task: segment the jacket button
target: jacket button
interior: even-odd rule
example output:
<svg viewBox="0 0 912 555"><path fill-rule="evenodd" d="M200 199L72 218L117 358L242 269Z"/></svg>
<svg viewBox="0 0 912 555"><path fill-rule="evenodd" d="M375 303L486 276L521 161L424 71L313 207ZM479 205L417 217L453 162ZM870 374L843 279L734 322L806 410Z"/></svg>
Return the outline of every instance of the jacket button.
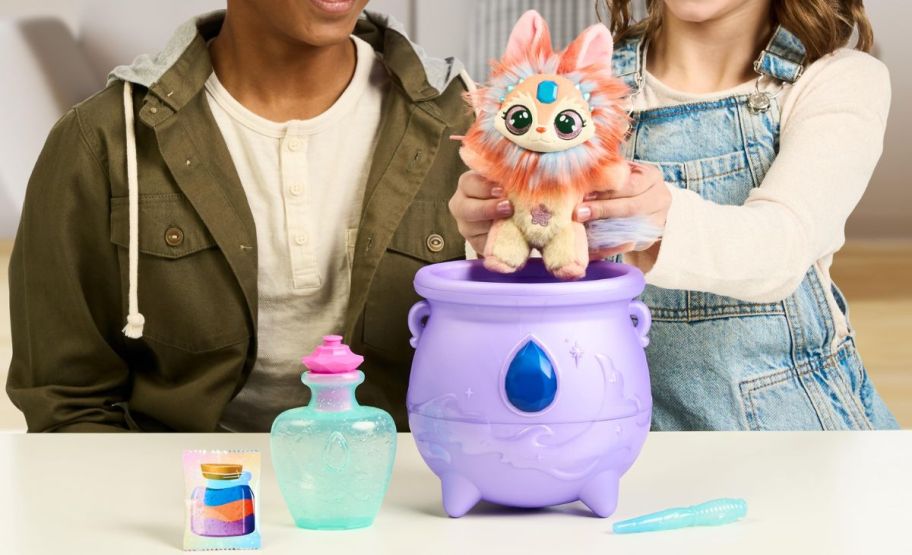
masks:
<svg viewBox="0 0 912 555"><path fill-rule="evenodd" d="M164 237L165 241L169 246L174 247L181 245L184 239L184 233L180 228L175 226L167 229Z"/></svg>
<svg viewBox="0 0 912 555"><path fill-rule="evenodd" d="M436 253L441 252L445 246L445 242L443 237L439 234L433 233L428 236L426 240L426 245L429 251Z"/></svg>

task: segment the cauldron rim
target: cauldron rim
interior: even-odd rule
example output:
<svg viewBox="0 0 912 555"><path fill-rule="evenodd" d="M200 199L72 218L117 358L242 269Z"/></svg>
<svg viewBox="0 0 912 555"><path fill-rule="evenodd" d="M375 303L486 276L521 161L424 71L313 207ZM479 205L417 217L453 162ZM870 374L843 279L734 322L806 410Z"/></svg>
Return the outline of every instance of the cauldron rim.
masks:
<svg viewBox="0 0 912 555"><path fill-rule="evenodd" d="M557 306L631 300L642 292L645 286L645 278L638 268L625 264L603 261L591 262L588 267L586 277L576 281L562 281L552 276L546 269L541 259L530 259L524 268L513 274L500 274L486 270L480 260L460 260L430 265L418 270L413 284L417 293L430 301L441 301L459 304L469 304L495 306Z"/></svg>

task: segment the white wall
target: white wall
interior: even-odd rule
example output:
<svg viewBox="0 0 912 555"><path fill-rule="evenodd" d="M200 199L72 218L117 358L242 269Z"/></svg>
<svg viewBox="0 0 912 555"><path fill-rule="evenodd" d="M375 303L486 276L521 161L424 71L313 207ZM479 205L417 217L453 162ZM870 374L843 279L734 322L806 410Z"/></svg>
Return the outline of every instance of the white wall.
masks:
<svg viewBox="0 0 912 555"><path fill-rule="evenodd" d="M65 21L73 31L77 28L79 13L83 4L82 0L0 0L0 17L40 16L47 15L55 16Z"/></svg>
<svg viewBox="0 0 912 555"><path fill-rule="evenodd" d="M875 54L889 67L892 84L892 102L883 155L867 191L858 208L849 220L847 238L912 238L912 185L909 177L912 170L912 66L909 24L912 19L912 2L905 0L867 0L865 4L875 32Z"/></svg>
<svg viewBox="0 0 912 555"><path fill-rule="evenodd" d="M414 0L414 40L419 43L431 54L438 57L447 57L452 56L465 61L468 57L469 39L469 32L475 0ZM369 6L374 6L373 0Z"/></svg>

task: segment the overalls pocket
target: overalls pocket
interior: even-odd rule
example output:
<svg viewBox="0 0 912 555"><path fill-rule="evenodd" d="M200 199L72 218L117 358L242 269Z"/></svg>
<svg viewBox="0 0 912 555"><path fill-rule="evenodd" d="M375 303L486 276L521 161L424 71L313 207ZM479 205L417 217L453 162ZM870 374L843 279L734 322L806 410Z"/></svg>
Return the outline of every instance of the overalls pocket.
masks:
<svg viewBox="0 0 912 555"><path fill-rule="evenodd" d="M829 356L812 359L795 367L779 370L741 382L740 387L742 402L749 427L753 430L868 430L874 427L865 409L864 398L873 392L852 342L848 340Z"/></svg>

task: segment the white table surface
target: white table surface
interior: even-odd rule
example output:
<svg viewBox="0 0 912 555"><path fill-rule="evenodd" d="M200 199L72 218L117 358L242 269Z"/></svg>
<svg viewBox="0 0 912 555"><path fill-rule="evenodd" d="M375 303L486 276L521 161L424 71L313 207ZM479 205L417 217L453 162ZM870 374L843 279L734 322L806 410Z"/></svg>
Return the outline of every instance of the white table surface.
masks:
<svg viewBox="0 0 912 555"><path fill-rule="evenodd" d="M577 554L725 553L826 554L912 553L912 431L895 432L729 433L651 433L639 460L622 480L618 510L611 519L594 519L580 503L542 510L517 510L482 504L462 519L448 519L442 510L437 479L423 464L409 435L401 434L393 479L380 514L371 528L354 531L317 532L296 529L280 496L268 452L267 434L87 435L0 434L0 508L0 554L144 554L177 553L181 548L184 518L184 496L181 459L183 449L260 449L263 453L260 517L264 553L393 554ZM633 535L611 535L612 521L669 507L696 503L719 497L744 497L748 502L748 518L732 525Z"/></svg>

